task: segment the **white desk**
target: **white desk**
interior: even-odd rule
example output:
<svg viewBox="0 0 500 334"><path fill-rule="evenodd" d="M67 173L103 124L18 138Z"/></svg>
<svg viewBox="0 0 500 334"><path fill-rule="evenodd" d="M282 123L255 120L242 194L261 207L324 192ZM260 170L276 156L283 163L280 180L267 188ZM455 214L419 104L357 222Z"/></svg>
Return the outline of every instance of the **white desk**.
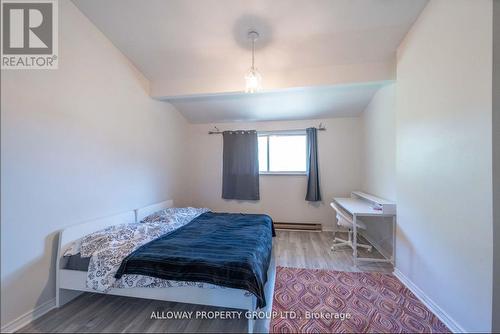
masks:
<svg viewBox="0 0 500 334"><path fill-rule="evenodd" d="M352 215L353 229L353 257L355 266L358 266L358 261L373 262L388 262L394 264L395 244L396 215L395 212L395 204L379 199L374 196L358 192L353 192L351 198L334 198L334 202L349 214ZM390 258L384 258L382 259L358 257L357 244L357 221L358 217L392 217L392 253ZM382 209L380 211L373 208L378 206ZM383 205L389 206L388 208Z"/></svg>
<svg viewBox="0 0 500 334"><path fill-rule="evenodd" d="M351 214L355 214L359 216L392 216L392 214L385 214L380 210L375 210L372 205L371 205L366 201L360 199L354 198L334 198L334 201L341 207L345 210Z"/></svg>

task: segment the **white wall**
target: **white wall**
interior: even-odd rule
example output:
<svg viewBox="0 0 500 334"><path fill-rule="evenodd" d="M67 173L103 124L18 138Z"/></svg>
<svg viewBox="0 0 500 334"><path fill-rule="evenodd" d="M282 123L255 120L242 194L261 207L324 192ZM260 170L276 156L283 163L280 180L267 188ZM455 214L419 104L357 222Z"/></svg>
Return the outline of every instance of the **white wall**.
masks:
<svg viewBox="0 0 500 334"><path fill-rule="evenodd" d="M362 189L366 192L396 202L396 110L395 106L396 98L396 84L389 84L379 89L365 109L361 117L363 139L362 144L362 160L363 166ZM383 219L377 218L370 219L366 218L362 219L367 223L367 234L370 238L386 256L390 256L392 252L392 219L387 218Z"/></svg>
<svg viewBox="0 0 500 334"><path fill-rule="evenodd" d="M396 129L395 125L396 115L395 104L396 84L390 84L379 89L361 115L363 139L362 145L363 153L363 190L389 200L396 201Z"/></svg>
<svg viewBox="0 0 500 334"><path fill-rule="evenodd" d="M221 199L222 179L222 135L207 135L208 130L213 129L213 125L194 125L190 127L190 152L191 160L190 181L193 204L197 206L205 206L217 211L267 213L277 222L322 223L324 229L334 229L334 212L329 206L329 200L335 196L347 196L352 190L357 189L361 186L361 163L361 126L359 118L338 118L334 119L280 122L235 123L216 124L220 130L239 129L276 130L299 129L317 125L322 121L328 130L318 133L318 152L320 171L320 183L323 201L319 203L312 203L305 201L305 196L307 180L307 176L260 175L260 202L225 200Z"/></svg>
<svg viewBox="0 0 500 334"><path fill-rule="evenodd" d="M417 286L465 330L487 332L491 330L492 308L492 132L491 128L492 116L492 1L446 0L433 0L427 5L398 50L397 77L397 195L398 203L397 268Z"/></svg>
<svg viewBox="0 0 500 334"><path fill-rule="evenodd" d="M500 1L497 0L493 2L493 83L492 87L493 97L493 172L493 208L494 226L493 224L494 256L493 289L492 332L500 332L500 296Z"/></svg>
<svg viewBox="0 0 500 334"><path fill-rule="evenodd" d="M1 319L2 327L17 317L54 298L55 294L54 267L56 241L55 232L63 227L85 220L129 210L165 199L178 197L182 186L181 182L183 151L178 145L183 141L186 122L170 105L151 99L148 94L148 83L116 48L68 1L60 1L59 70L9 70L1 73L1 257Z"/></svg>

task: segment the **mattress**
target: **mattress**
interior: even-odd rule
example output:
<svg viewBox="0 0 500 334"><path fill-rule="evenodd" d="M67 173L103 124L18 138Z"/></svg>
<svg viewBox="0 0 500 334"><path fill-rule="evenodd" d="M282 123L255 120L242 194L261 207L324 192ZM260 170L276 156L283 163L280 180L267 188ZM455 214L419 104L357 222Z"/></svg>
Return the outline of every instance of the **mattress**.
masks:
<svg viewBox="0 0 500 334"><path fill-rule="evenodd" d="M63 257L67 260L66 265L64 269L74 270L81 271L87 271L89 266L90 258L91 257L85 258L81 257L81 253L77 253L79 254L69 256L65 256Z"/></svg>
<svg viewBox="0 0 500 334"><path fill-rule="evenodd" d="M199 282L190 282L167 280L157 279L138 275L133 279L125 283L123 281L119 281L115 287L120 288L146 287L153 288L163 288L187 286L195 286L199 288L214 289L224 289L224 287L216 285ZM66 262L64 269L87 272L91 258L83 258L79 252L77 255L65 256ZM251 292L246 292L245 295L250 296Z"/></svg>

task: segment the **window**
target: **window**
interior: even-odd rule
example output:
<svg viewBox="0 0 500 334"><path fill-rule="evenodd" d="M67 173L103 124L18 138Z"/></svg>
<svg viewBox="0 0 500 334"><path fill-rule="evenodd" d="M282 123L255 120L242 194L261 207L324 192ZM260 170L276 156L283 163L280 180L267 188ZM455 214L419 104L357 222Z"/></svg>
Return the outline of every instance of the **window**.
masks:
<svg viewBox="0 0 500 334"><path fill-rule="evenodd" d="M259 171L262 174L304 174L306 171L306 135L304 131L295 131L291 132L267 133L259 133L258 139Z"/></svg>

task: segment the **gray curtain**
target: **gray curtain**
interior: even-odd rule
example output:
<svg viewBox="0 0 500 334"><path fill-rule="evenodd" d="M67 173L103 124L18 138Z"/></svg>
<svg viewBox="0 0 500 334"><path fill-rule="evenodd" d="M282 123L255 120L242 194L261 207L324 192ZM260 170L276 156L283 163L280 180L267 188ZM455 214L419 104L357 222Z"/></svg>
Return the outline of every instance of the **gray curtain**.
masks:
<svg viewBox="0 0 500 334"><path fill-rule="evenodd" d="M258 151L258 142L257 133L254 129L250 131L223 131L223 181L222 198L227 199L250 200L260 200L259 189L259 174Z"/></svg>
<svg viewBox="0 0 500 334"><path fill-rule="evenodd" d="M306 128L307 140L307 175L308 177L306 199L308 201L321 201L319 178L317 144L317 128Z"/></svg>

